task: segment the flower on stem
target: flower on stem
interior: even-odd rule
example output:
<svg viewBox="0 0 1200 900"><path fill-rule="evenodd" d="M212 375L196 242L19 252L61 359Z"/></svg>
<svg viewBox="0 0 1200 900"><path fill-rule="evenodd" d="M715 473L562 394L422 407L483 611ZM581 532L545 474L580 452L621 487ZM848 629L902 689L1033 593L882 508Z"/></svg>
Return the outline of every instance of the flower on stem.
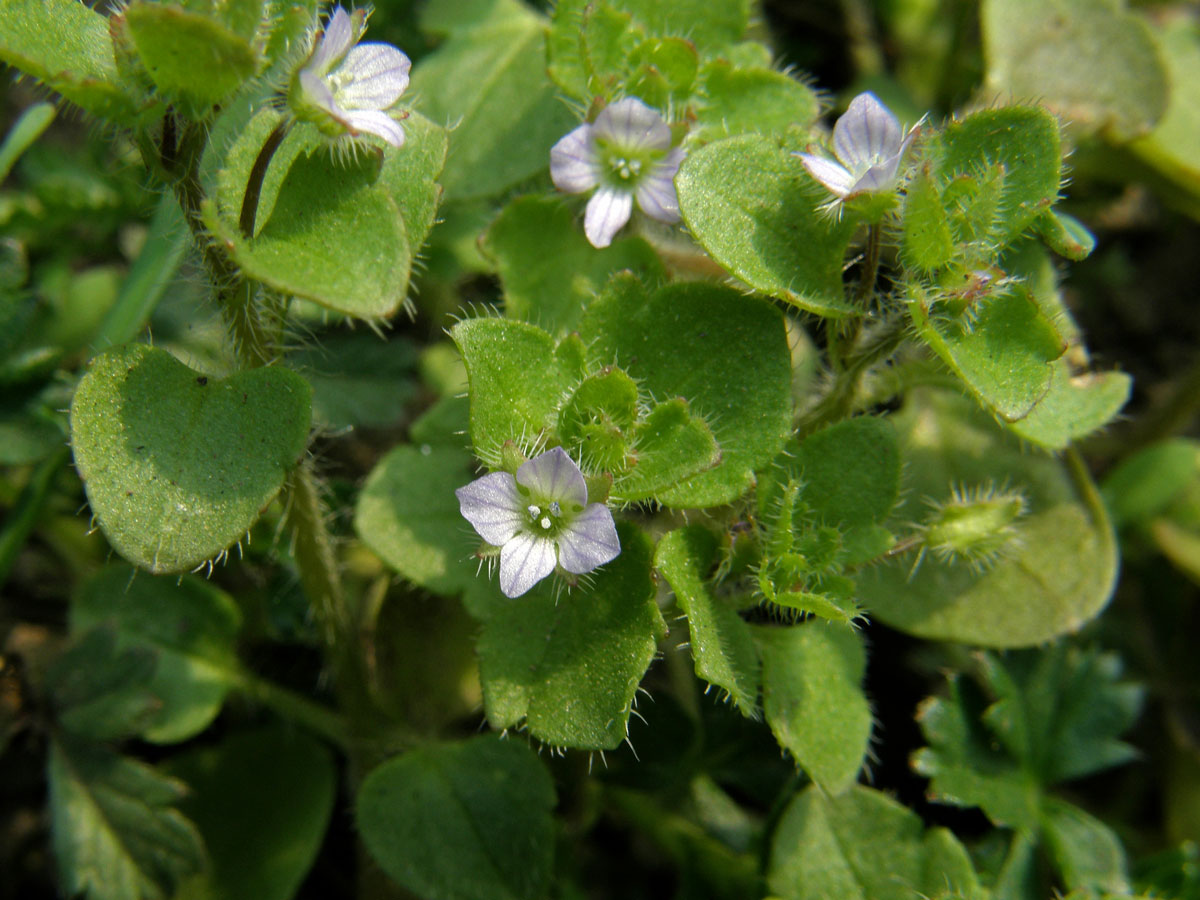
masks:
<svg viewBox="0 0 1200 900"><path fill-rule="evenodd" d="M500 548L500 586L506 597L519 597L558 567L569 574L581 575L614 559L621 551L611 511L602 503L588 503L587 484L578 466L562 448L555 447L523 463L514 476L507 472L492 472L455 491L463 515L487 543Z"/></svg>
<svg viewBox="0 0 1200 900"><path fill-rule="evenodd" d="M810 153L797 153L810 174L837 197L838 203L859 193L890 191L897 183L900 162L917 130L917 125L904 134L896 117L869 91L854 98L846 111L834 124L833 139L836 162Z"/></svg>
<svg viewBox="0 0 1200 900"><path fill-rule="evenodd" d="M589 242L596 248L608 247L617 231L629 221L634 200L647 216L666 223L678 223L680 216L673 179L686 154L680 147L671 148L672 131L659 114L636 98L624 98L600 111L594 123L581 125L559 140L551 150L550 173L556 188L568 193L582 193L596 189L587 205L584 227Z"/></svg>
<svg viewBox="0 0 1200 900"><path fill-rule="evenodd" d="M404 143L405 134L399 123L385 111L396 103L408 85L411 62L405 54L389 44L376 42L358 43L366 28L367 11L360 9L349 15L340 5L333 12L310 57L293 77L289 92L289 105L297 118L315 124L323 133L333 137L372 134L398 148Z"/></svg>

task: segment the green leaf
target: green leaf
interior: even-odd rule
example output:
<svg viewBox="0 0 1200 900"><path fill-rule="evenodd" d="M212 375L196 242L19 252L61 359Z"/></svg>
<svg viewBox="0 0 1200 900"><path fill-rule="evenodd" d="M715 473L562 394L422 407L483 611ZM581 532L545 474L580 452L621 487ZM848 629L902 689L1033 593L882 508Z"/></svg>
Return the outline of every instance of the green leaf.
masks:
<svg viewBox="0 0 1200 900"><path fill-rule="evenodd" d="M240 681L240 668L234 646L241 621L241 614L231 597L200 579L188 576L158 578L138 573L125 566L109 566L83 584L70 608L71 631L82 632L102 624L115 630L121 648L135 648L151 652L158 662L147 685L159 705L142 731L143 737L158 744L184 740L204 730L218 713L228 690Z"/></svg>
<svg viewBox="0 0 1200 900"><path fill-rule="evenodd" d="M482 250L495 260L503 285L506 316L532 323L559 337L577 328L585 306L613 273L627 268L654 282L666 280L661 261L647 242L637 237L619 238L607 249L597 250L588 242L571 211L559 198L524 194L507 205L482 238Z"/></svg>
<svg viewBox="0 0 1200 900"><path fill-rule="evenodd" d="M173 102L181 104L195 116L201 116L238 90L259 71L260 58L248 35L240 35L216 19L176 4L143 0L132 0L122 13L138 55L159 92Z"/></svg>
<svg viewBox="0 0 1200 900"><path fill-rule="evenodd" d="M557 596L553 585L546 582L518 600L495 599L482 613L485 619L478 647L485 706L490 725L499 729L521 726L542 743L584 749L613 749L625 739L637 686L656 652L656 639L667 630L654 600L649 542L639 530L619 525L621 554L568 594Z"/></svg>
<svg viewBox="0 0 1200 900"><path fill-rule="evenodd" d="M838 797L829 797L815 784L796 796L783 813L772 842L768 876L771 893L782 900L910 900L914 897L981 896L978 880L965 849L946 829L925 830L919 816L880 792L858 785Z"/></svg>
<svg viewBox="0 0 1200 900"><path fill-rule="evenodd" d="M154 653L142 648L118 648L114 629L99 626L78 638L72 646L55 659L46 674L46 685L56 711L56 721L65 730L80 737L96 740L116 740L139 733L154 720L159 702L148 686L155 671L157 659Z"/></svg>
<svg viewBox="0 0 1200 900"><path fill-rule="evenodd" d="M183 797L183 786L142 763L118 755L104 747L60 736L50 742L48 773L52 841L62 892L73 897L85 892L91 900L168 900L182 881L202 868L204 857L203 842L192 824L172 807Z"/></svg>
<svg viewBox="0 0 1200 900"><path fill-rule="evenodd" d="M291 900L320 851L332 812L337 788L337 773L331 753L324 745L294 728L274 727L229 735L216 744L197 748L169 762L170 774L186 784L190 791L179 807L196 825L208 850L209 865L205 871L183 885L175 900Z"/></svg>
<svg viewBox="0 0 1200 900"><path fill-rule="evenodd" d="M1050 320L1042 313L1024 285L1014 284L979 301L977 310L957 316L942 314L940 309L914 290L908 301L908 308L919 335L962 381L981 404L1009 422L1025 418L1049 392L1055 369L1051 364L1062 356L1066 345Z"/></svg>
<svg viewBox="0 0 1200 900"><path fill-rule="evenodd" d="M1009 428L1025 440L1051 450L1061 450L1110 423L1118 414L1128 400L1132 386L1132 379L1126 373L1114 372L1072 374L1070 362L1061 357L1053 366L1053 374L1049 390L1026 417L1009 424Z"/></svg>
<svg viewBox="0 0 1200 900"><path fill-rule="evenodd" d="M105 16L78 0L3 0L0 4L0 18L6 25L0 32L0 60L36 78L89 113L127 125L144 124L161 110L161 104L138 85L123 82L116 65L112 40L109 34L109 21Z"/></svg>
<svg viewBox="0 0 1200 900"><path fill-rule="evenodd" d="M203 211L205 224L226 246L245 274L280 292L311 300L333 311L362 318L391 316L406 298L413 259L431 229L439 195L436 179L446 157L445 131L414 112L403 121L407 140L402 148L360 155L351 160L339 158L310 126L297 126L284 142L268 170L258 208L256 235L248 239L238 228L243 193L252 166L265 139L279 121L279 114L270 109L259 112L230 149L219 177L218 201L206 200Z"/></svg>
<svg viewBox="0 0 1200 900"><path fill-rule="evenodd" d="M355 529L360 538L390 566L409 580L438 594L451 595L463 591L482 578L476 574L477 565L470 554L478 546L461 514L454 492L474 478L474 462L466 451L450 447L424 448L402 445L394 448L372 471L359 496L355 514Z"/></svg>
<svg viewBox="0 0 1200 900"><path fill-rule="evenodd" d="M704 142L746 133L776 134L784 132L790 125L806 129L814 123L821 110L816 93L806 85L784 73L761 67L735 67L722 58L705 65L701 73L704 84L704 100L699 109L694 133Z"/></svg>
<svg viewBox="0 0 1200 900"><path fill-rule="evenodd" d="M1140 16L1125 10L1117 0L1060 0L1034 5L1016 0L985 0L980 13L987 70L987 89L1002 96L1036 97L1073 126L1103 131L1113 140L1126 141L1150 131L1167 108L1167 73L1150 30Z"/></svg>
<svg viewBox="0 0 1200 900"><path fill-rule="evenodd" d="M374 334L337 332L322 335L319 343L288 355L287 363L303 373L313 388L313 415L316 422L335 431L352 427L384 427L394 424L401 419L408 404L415 398L417 387L412 376L417 364L417 351L411 343L403 339L384 341Z"/></svg>
<svg viewBox="0 0 1200 900"><path fill-rule="evenodd" d="M911 394L904 409L891 417L900 435L906 467L905 499L895 512L897 522L919 522L927 513L926 499L944 501L954 486L1007 484L1026 493L1030 512L1016 523L1017 542L990 568L976 569L926 556L914 570L912 560L899 560L857 573L858 592L871 614L885 623L918 636L996 647L1018 647L1042 642L1060 634L1077 630L1105 606L1115 584L1117 557L1111 526L1078 469L1069 474L1057 460L1029 454L959 397L918 391Z"/></svg>
<svg viewBox="0 0 1200 900"><path fill-rule="evenodd" d="M277 492L305 449L310 421L311 390L300 376L278 367L246 371L221 380L200 375L166 352L135 343L97 356L80 382L71 406L71 429L75 463L84 483L91 508L113 547L129 561L154 573L187 571L223 551L243 536Z"/></svg>
<svg viewBox="0 0 1200 900"><path fill-rule="evenodd" d="M690 650L697 675L725 692L730 700L747 716L756 716L760 663L750 626L739 616L735 607L721 597L715 597L706 580L715 559L717 547L712 533L702 526L690 526L669 533L659 541L655 554L655 566L667 581L688 621Z"/></svg>
<svg viewBox="0 0 1200 900"><path fill-rule="evenodd" d="M1000 248L1012 242L1054 203L1058 195L1061 178L1061 153L1058 122L1042 108L1013 106L976 112L947 126L935 151L936 171L945 188L956 176L981 177L990 169L999 176L1001 187L994 221L989 223Z"/></svg>
<svg viewBox="0 0 1200 900"><path fill-rule="evenodd" d="M545 19L525 8L522 15L509 15L455 33L433 53L425 57L414 69L410 91L419 98L421 111L432 120L453 127L443 180L447 198L455 200L492 196L548 168L550 146L577 124L575 116L557 97L545 69Z"/></svg>
<svg viewBox="0 0 1200 900"><path fill-rule="evenodd" d="M755 627L754 636L762 658L763 708L775 737L819 787L830 794L840 794L855 782L868 747L872 724L871 710L861 687L867 658L859 634L850 626L814 621L788 627Z"/></svg>
<svg viewBox="0 0 1200 900"><path fill-rule="evenodd" d="M956 246L945 206L938 185L927 168L917 172L908 183L903 202L903 224L900 253L904 265L928 274L945 266L954 258Z"/></svg>
<svg viewBox="0 0 1200 900"><path fill-rule="evenodd" d="M18 159L41 135L55 118L55 110L53 104L42 102L33 105L26 109L9 129L0 145L0 182L6 179Z"/></svg>
<svg viewBox="0 0 1200 900"><path fill-rule="evenodd" d="M679 507L701 507L728 503L744 493L754 482L754 470L763 467L778 454L791 427L790 355L781 315L769 305L723 287L699 283L669 284L650 295L634 276L618 275L588 309L580 330L593 358L606 364L616 361L649 396L686 398L693 414L704 418L722 451L721 463L656 496L664 503Z"/></svg>
<svg viewBox="0 0 1200 900"><path fill-rule="evenodd" d="M818 209L829 197L822 196L798 158L772 138L762 135L743 135L712 143L689 155L675 178L683 221L716 262L751 287L821 316L840 317L855 311L842 292L843 259L854 227L848 218L838 221ZM754 179L745 179L745 172L755 172Z"/></svg>
<svg viewBox="0 0 1200 900"><path fill-rule="evenodd" d="M503 741L487 736L461 742L426 746L392 759L372 771L363 782L356 801L356 821L367 849L387 874L406 889L431 900L538 900L549 888L554 842L554 786L547 770L527 747L516 741Z"/></svg>
<svg viewBox="0 0 1200 900"><path fill-rule="evenodd" d="M1200 468L1200 443L1190 439L1176 438L1154 444L1127 458L1107 475L1103 483L1103 494L1115 525L1119 527L1132 524L1144 524L1167 509L1196 477Z"/></svg>
<svg viewBox="0 0 1200 900"><path fill-rule="evenodd" d="M556 426L555 416L562 397L581 373L569 358L566 342L557 349L548 334L534 326L510 320L479 318L461 321L450 331L467 369L469 382L471 437L477 456L485 460L495 460L501 446L511 440L529 444Z"/></svg>

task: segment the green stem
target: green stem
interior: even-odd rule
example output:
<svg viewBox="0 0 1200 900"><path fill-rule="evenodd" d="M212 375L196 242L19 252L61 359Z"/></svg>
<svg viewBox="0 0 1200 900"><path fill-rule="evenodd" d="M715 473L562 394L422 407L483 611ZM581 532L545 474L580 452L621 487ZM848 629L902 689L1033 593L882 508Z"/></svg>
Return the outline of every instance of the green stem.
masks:
<svg viewBox="0 0 1200 900"><path fill-rule="evenodd" d="M5 583L18 554L34 528L48 498L55 476L70 457L70 449L64 445L39 464L20 493L0 535L0 587Z"/></svg>
<svg viewBox="0 0 1200 900"><path fill-rule="evenodd" d="M242 672L239 677L238 685L249 698L269 708L287 720L303 727L321 736L344 751L350 750L350 743L346 722L329 708L317 703L298 693L248 672Z"/></svg>
<svg viewBox="0 0 1200 900"><path fill-rule="evenodd" d="M877 224L873 224L868 227L867 242L864 251L864 255L862 276L859 282L856 295L856 305L862 310L873 292L878 278L879 265L881 252L881 229Z"/></svg>
<svg viewBox="0 0 1200 900"><path fill-rule="evenodd" d="M797 436L802 439L825 425L839 421L855 410L860 380L871 366L893 353L903 340L906 326L903 317L898 316L885 322L865 339L860 348L845 360L845 369L838 376L833 386L823 399L805 414L797 425Z"/></svg>
<svg viewBox="0 0 1200 900"><path fill-rule="evenodd" d="M285 525L293 540L293 555L305 593L313 604L327 643L348 653L355 642L355 625L347 610L332 540L326 527L319 494L310 464L305 461L296 468L284 490L284 501L286 510Z"/></svg>
<svg viewBox="0 0 1200 900"><path fill-rule="evenodd" d="M883 53L875 37L872 8L866 0L843 0L842 5L851 52L859 77L877 75L883 73L885 69Z"/></svg>

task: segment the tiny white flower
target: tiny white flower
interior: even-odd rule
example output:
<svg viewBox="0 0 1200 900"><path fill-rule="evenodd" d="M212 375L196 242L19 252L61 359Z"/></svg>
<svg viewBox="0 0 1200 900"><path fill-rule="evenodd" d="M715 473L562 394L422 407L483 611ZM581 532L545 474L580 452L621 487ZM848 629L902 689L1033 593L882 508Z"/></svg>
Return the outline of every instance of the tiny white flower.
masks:
<svg viewBox="0 0 1200 900"><path fill-rule="evenodd" d="M385 111L396 103L409 84L410 60L404 53L389 44L376 42L358 43L366 28L366 11L361 9L349 14L340 6L334 10L309 59L293 78L289 93L289 104L298 119L311 122L328 136L374 134L397 148L404 144L405 134L399 123Z"/></svg>
<svg viewBox="0 0 1200 900"><path fill-rule="evenodd" d="M672 132L659 114L636 98L624 98L600 111L594 123L581 125L559 140L551 150L550 173L555 186L566 193L581 193L596 189L587 206L584 225L587 238L597 248L609 247L614 236L629 220L635 200L644 213L654 219L668 223L678 222L680 217L673 179L686 154L681 148L671 148Z"/></svg>
<svg viewBox="0 0 1200 900"><path fill-rule="evenodd" d="M835 162L824 157L806 153L797 154L811 175L841 200L863 193L891 190L897 182L900 162L917 129L917 125L904 134L897 119L871 92L865 92L854 98L846 111L835 123L833 131Z"/></svg>
<svg viewBox="0 0 1200 900"><path fill-rule="evenodd" d="M487 543L500 547L500 586L506 597L519 597L559 566L568 573L583 574L614 559L621 551L611 511L602 503L588 503L586 482L578 466L562 448L556 447L520 465L515 476L507 472L492 472L455 491L463 515Z"/></svg>

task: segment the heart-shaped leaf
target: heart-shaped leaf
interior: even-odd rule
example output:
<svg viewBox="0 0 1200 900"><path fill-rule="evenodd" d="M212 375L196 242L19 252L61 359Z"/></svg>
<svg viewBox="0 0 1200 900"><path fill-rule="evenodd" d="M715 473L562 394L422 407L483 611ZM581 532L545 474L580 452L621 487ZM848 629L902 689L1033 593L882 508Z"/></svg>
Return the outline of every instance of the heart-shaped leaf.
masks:
<svg viewBox="0 0 1200 900"><path fill-rule="evenodd" d="M76 466L83 480L92 510L113 547L130 562L156 573L185 571L221 552L242 536L281 487L286 476L304 451L311 418L311 388L301 376L282 368L255 369L221 380L200 375L164 351L135 343L98 356L80 382L71 407L71 432Z"/></svg>

